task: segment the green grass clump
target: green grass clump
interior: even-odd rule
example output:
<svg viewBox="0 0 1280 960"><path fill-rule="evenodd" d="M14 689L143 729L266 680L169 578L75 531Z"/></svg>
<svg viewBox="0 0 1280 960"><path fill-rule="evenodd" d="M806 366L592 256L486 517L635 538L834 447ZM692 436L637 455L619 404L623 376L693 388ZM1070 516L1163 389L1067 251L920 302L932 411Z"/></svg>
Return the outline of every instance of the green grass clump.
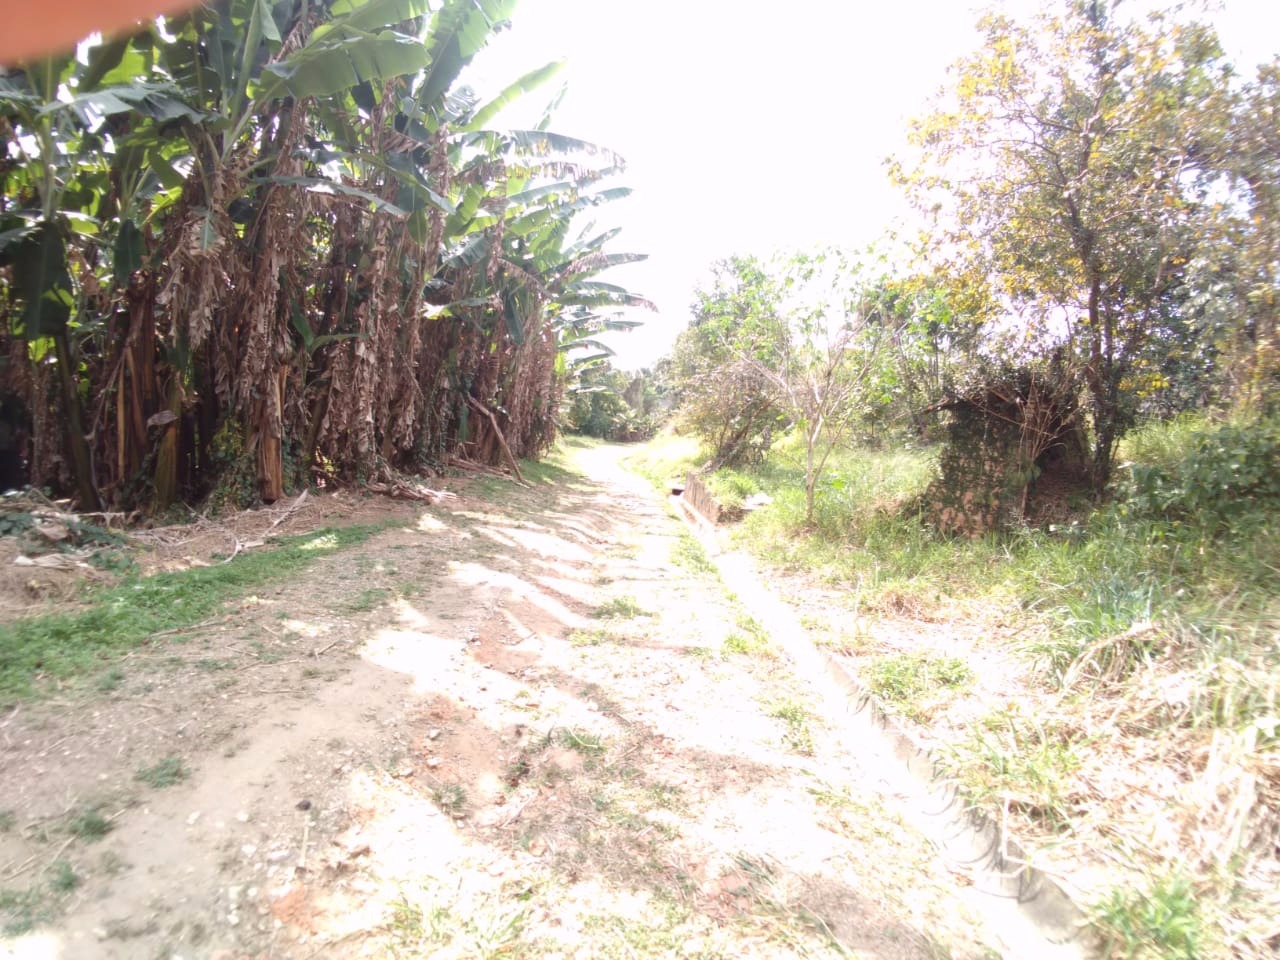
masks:
<svg viewBox="0 0 1280 960"><path fill-rule="evenodd" d="M88 607L82 611L33 617L0 626L0 704L8 704L38 695L38 676L66 680L98 669L104 660L111 660L159 632L177 630L215 616L227 601L303 570L317 559L366 540L386 525L362 525L316 531L302 536L281 539L277 547L244 553L227 563L150 576L129 578L114 587L87 592Z"/></svg>
<svg viewBox="0 0 1280 960"><path fill-rule="evenodd" d="M672 549L671 556L672 562L695 573L702 574L713 574L717 572L715 565L700 542L693 537L687 530L681 530L678 541Z"/></svg>
<svg viewBox="0 0 1280 960"><path fill-rule="evenodd" d="M591 615L598 619L629 619L642 616L647 616L648 612L643 609L634 597L627 595L610 599L596 608Z"/></svg>
<svg viewBox="0 0 1280 960"><path fill-rule="evenodd" d="M723 651L727 654L736 654L755 658L772 659L775 655L772 641L764 627L750 616L744 615L737 620L738 630L727 635L723 642Z"/></svg>
<svg viewBox="0 0 1280 960"><path fill-rule="evenodd" d="M1114 889L1092 908L1091 926L1103 941L1106 956L1137 960L1196 960L1207 955L1203 950L1205 936L1196 893L1187 878L1173 877L1156 881L1145 891L1126 887Z"/></svg>
<svg viewBox="0 0 1280 960"><path fill-rule="evenodd" d="M935 697L940 690L954 690L968 685L973 679L973 672L963 659L920 652L911 652L881 657L872 662L867 671L868 687L875 696L896 707L914 719L925 719L919 707L921 699Z"/></svg>
<svg viewBox="0 0 1280 960"><path fill-rule="evenodd" d="M134 780L144 783L156 788L166 788L188 779L190 772L181 757L173 755L165 757L153 765L140 769L135 773Z"/></svg>
<svg viewBox="0 0 1280 960"><path fill-rule="evenodd" d="M95 841L103 838L112 830L114 825L110 819L102 814L100 805L94 805L83 808L67 821L66 829L69 833L82 840Z"/></svg>
<svg viewBox="0 0 1280 960"><path fill-rule="evenodd" d="M944 746L938 751L937 760L940 771L958 782L964 789L970 801L979 809L994 810L1006 805L1040 824L1051 833L1066 829L1074 816L1077 803L1075 777L1082 761L1078 742L1053 729L1008 712L998 712L970 730L966 739Z"/></svg>
<svg viewBox="0 0 1280 960"><path fill-rule="evenodd" d="M810 727L812 716L809 710L801 703L787 698L775 702L768 708L768 716L783 721L784 727L783 742L789 748L800 755L811 756L814 752L814 742Z"/></svg>

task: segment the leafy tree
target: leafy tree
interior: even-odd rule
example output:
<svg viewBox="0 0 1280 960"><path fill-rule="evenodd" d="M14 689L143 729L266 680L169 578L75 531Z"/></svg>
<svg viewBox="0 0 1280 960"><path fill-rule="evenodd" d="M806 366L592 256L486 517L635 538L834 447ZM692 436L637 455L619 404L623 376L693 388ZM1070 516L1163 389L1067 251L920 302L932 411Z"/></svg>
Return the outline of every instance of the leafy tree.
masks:
<svg viewBox="0 0 1280 960"><path fill-rule="evenodd" d="M779 310L771 315L757 336L737 342L738 359L767 384L776 405L803 440L807 524L813 521L817 486L831 452L872 416L874 407L885 403L884 344L899 333L901 324L881 309L880 288L863 277L862 268L836 249L794 256L779 268L780 286L786 293Z"/></svg>
<svg viewBox="0 0 1280 960"><path fill-rule="evenodd" d="M677 341L669 367L678 419L713 451L711 466L740 464L763 456L779 428L795 428L803 439L807 521L812 521L817 485L832 449L870 419L893 384L882 347L900 332L901 322L885 305L883 287L869 282L843 252L833 249L811 254L799 254L767 266L754 257L734 257L714 265L714 287L699 291L693 321Z"/></svg>
<svg viewBox="0 0 1280 960"><path fill-rule="evenodd" d="M1196 304L1202 344L1196 355L1203 361L1204 347L1221 357L1228 395L1238 403L1269 415L1280 409L1280 122L1280 60L1261 66L1256 77L1233 97L1231 123L1224 138L1209 146L1215 161L1226 169L1233 187L1232 203L1222 204L1215 222L1214 245L1191 262L1201 292Z"/></svg>
<svg viewBox="0 0 1280 960"><path fill-rule="evenodd" d="M610 440L632 441L651 438L657 424L655 413L657 396L646 373L632 374L613 368L607 360L598 360L584 364L575 381L569 388L570 403L565 414L569 429L585 435Z"/></svg>
<svg viewBox="0 0 1280 960"><path fill-rule="evenodd" d="M613 322L602 311L638 299L598 278L608 267L637 258L605 249L614 236L577 228L577 216L627 192L602 186L623 167L613 152L547 130L494 130L501 108L552 78L559 64L532 70L485 103L460 80L473 56L506 24L515 0L355 0L319 5L302 0L223 0L120 37L90 41L79 59L67 56L0 71L0 354L16 361L0 367L0 389L32 413L32 481L79 490L81 503L166 504L233 480L237 499L276 499L312 467L353 479L465 455L491 462L539 453L552 438L568 370L562 351Z"/></svg>
<svg viewBox="0 0 1280 960"><path fill-rule="evenodd" d="M711 287L697 290L689 327L676 339L668 372L680 426L699 437L712 455L714 466L741 465L759 460L768 450L781 420L772 382L765 372L776 354L774 338L780 329L782 288L757 258L736 256L713 264Z"/></svg>
<svg viewBox="0 0 1280 960"><path fill-rule="evenodd" d="M1205 232L1204 218L1219 175L1205 146L1221 138L1229 112L1221 95L1231 76L1211 29L1195 23L1175 23L1156 14L1145 24L1124 20L1106 0L1071 0L1062 13L1041 13L1030 26L996 14L982 18L983 49L958 63L949 98L913 127L913 140L920 150L919 164L898 164L898 174L919 206L935 215L928 243L932 256L957 277L989 274L1000 297L1033 325L1032 335L1041 350L1056 337L1070 343L1089 393L1093 433L1091 460L1092 481L1099 493L1108 482L1115 443L1133 421L1139 396L1159 385L1148 349L1187 300L1186 268Z"/></svg>

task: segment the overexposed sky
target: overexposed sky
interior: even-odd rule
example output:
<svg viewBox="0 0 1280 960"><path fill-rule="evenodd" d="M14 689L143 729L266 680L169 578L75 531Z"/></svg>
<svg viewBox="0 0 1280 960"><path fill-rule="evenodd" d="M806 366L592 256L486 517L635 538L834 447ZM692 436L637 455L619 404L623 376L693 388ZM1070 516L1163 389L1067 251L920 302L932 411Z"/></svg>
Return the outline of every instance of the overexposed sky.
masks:
<svg viewBox="0 0 1280 960"><path fill-rule="evenodd" d="M611 249L648 253L648 261L616 270L607 277L656 302L660 312L640 315L645 327L614 338L615 365L632 370L653 363L687 324L694 290L713 261L734 253L757 254L836 243L855 248L877 241L909 210L885 174L884 160L905 145L906 120L926 111L930 97L945 83L948 64L977 47L976 19L989 3L943 0L891 0L887 3L820 0L521 0L509 30L480 55L468 77L479 86L509 82L528 70L562 57L569 63L558 79L493 124L497 127L533 123L562 80L569 86L551 129L610 147L627 159L627 172L613 184L632 187L632 196L600 210L597 225L624 227ZM1213 15L1228 53L1243 71L1280 53L1280 0L1226 0ZM1013 13L1035 9L1033 0L1006 0Z"/></svg>

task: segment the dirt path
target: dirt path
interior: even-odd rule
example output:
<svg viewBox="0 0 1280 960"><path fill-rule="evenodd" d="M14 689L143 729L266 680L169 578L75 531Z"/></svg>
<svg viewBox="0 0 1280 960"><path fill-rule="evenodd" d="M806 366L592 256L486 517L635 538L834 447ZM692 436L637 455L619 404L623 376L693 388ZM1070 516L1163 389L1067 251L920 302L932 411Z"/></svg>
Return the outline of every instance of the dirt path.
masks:
<svg viewBox="0 0 1280 960"><path fill-rule="evenodd" d="M723 583L665 503L618 470L616 448L576 451L584 474L526 489L488 480L443 506L413 510L388 503L395 526L356 547L318 561L304 577L265 590L199 630L139 651L119 665L111 690L24 706L0 720L0 917L23 933L0 940L0 957L95 958L528 957L532 958L749 957L979 958L1000 956L956 877L896 812L884 779L852 758L822 720L811 690Z"/></svg>

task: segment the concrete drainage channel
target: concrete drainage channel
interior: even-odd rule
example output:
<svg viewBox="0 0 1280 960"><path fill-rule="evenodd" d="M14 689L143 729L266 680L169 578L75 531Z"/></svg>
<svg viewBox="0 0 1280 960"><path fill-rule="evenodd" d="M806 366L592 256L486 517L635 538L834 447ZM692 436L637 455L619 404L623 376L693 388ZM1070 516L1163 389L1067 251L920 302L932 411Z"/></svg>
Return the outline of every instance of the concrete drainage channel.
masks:
<svg viewBox="0 0 1280 960"><path fill-rule="evenodd" d="M906 819L936 845L949 862L965 871L973 880L971 904L987 919L990 931L1002 941L1007 958L1043 960L1082 960L1092 954L1082 940L1083 914L1054 880L1027 864L1023 849L994 822L972 811L954 786L938 780L930 757L908 734L894 726L860 682L829 653L819 650L808 639L794 612L763 583L749 557L720 550L713 527L681 497L671 498L740 602L790 657L821 698L824 719L836 729L845 747L886 783Z"/></svg>

